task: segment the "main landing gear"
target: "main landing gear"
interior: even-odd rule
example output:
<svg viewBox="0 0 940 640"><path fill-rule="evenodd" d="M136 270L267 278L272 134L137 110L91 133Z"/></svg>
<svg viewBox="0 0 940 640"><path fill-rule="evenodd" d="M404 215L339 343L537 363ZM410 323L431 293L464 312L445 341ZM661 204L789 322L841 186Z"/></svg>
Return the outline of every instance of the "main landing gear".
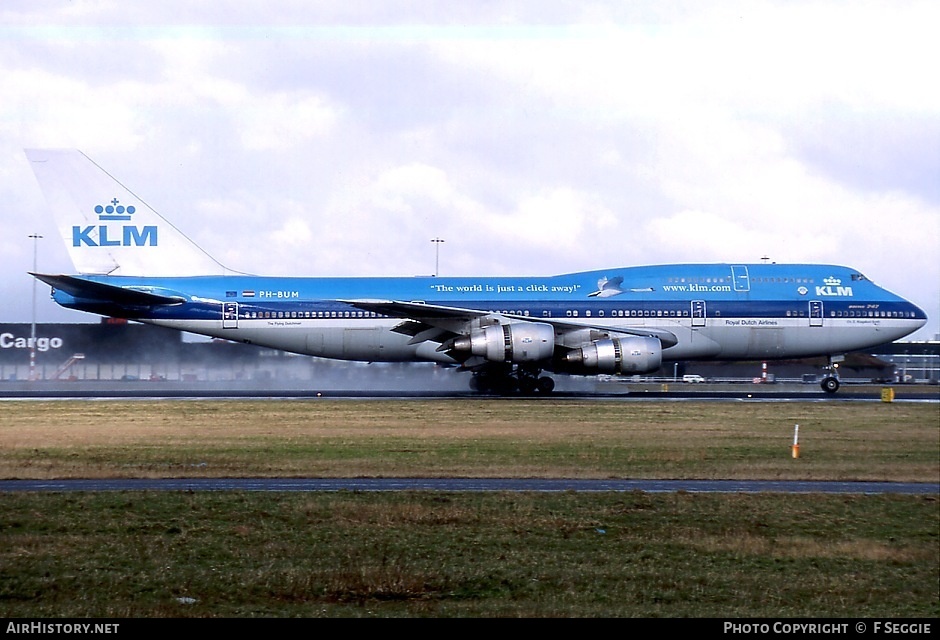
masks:
<svg viewBox="0 0 940 640"><path fill-rule="evenodd" d="M844 361L844 356L829 356L825 375L820 383L822 390L828 394L834 394L840 389L840 381L838 375L838 362Z"/></svg>
<svg viewBox="0 0 940 640"><path fill-rule="evenodd" d="M493 393L499 395L549 395L554 390L555 384L554 380L548 376L540 376L541 369L518 366L515 370L511 369L500 371L486 370L473 374L470 384L472 390L481 393Z"/></svg>

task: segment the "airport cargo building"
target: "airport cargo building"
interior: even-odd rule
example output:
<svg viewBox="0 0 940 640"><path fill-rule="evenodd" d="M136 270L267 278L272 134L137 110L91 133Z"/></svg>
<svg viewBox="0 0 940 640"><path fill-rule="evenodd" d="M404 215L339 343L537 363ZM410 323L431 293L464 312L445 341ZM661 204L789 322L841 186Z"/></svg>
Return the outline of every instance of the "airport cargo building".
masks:
<svg viewBox="0 0 940 640"><path fill-rule="evenodd" d="M226 387L289 388L307 389L322 386L338 388L403 387L406 379L414 378L413 384L442 384L441 378L453 378L453 384L465 389L467 381L463 376L429 363L367 363L338 361L304 356L273 349L216 339L208 339L157 326L115 319L103 319L101 323L36 324L34 342L31 323L0 324L0 390L3 383L60 382L170 383L181 385Z"/></svg>

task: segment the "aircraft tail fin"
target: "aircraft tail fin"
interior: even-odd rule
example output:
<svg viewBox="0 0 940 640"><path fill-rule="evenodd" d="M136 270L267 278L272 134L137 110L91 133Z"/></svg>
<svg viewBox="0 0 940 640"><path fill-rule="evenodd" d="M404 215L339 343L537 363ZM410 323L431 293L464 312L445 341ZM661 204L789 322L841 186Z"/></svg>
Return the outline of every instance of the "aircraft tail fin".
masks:
<svg viewBox="0 0 940 640"><path fill-rule="evenodd" d="M179 230L167 221L136 195L78 150L41 150L27 149L26 154L57 224L72 261L79 273L140 276L224 275L228 271Z"/></svg>

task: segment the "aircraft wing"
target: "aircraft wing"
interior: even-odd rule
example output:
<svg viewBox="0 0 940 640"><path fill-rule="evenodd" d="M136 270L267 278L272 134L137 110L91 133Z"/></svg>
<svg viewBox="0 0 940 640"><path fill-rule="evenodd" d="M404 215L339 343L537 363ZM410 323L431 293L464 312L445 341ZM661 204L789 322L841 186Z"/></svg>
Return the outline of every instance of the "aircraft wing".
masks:
<svg viewBox="0 0 940 640"><path fill-rule="evenodd" d="M416 302L407 302L387 300L360 300L341 300L358 308L391 317L403 318L403 322L391 330L397 333L413 336L408 344L416 344L426 341L442 343L450 339L467 333L473 321L493 315L484 311Z"/></svg>
<svg viewBox="0 0 940 640"><path fill-rule="evenodd" d="M167 295L139 288L129 288L97 282L74 276L29 273L33 276L45 283L76 298L130 306L176 305L186 301L184 297L177 295Z"/></svg>
<svg viewBox="0 0 940 640"><path fill-rule="evenodd" d="M356 299L341 301L363 309L394 317L406 318L469 319L490 315L490 312L473 309L431 304L420 302L408 302L388 300Z"/></svg>
<svg viewBox="0 0 940 640"><path fill-rule="evenodd" d="M511 322L537 322L552 325L558 335L585 330L658 338L664 349L676 345L679 339L671 332L660 328L619 326L613 327L587 323L581 320L535 317L473 309L423 303L386 300L342 300L347 303L361 309L407 320L393 330L413 336L424 335L423 339L443 342L449 338L468 333L476 321L491 319L493 324ZM439 334L434 334L430 329L435 329Z"/></svg>

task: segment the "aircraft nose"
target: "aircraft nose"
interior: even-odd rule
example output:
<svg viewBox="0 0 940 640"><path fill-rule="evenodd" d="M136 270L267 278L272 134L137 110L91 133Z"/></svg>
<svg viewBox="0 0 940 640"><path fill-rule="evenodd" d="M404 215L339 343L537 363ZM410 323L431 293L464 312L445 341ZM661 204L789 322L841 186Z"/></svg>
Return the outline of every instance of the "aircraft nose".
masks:
<svg viewBox="0 0 940 640"><path fill-rule="evenodd" d="M908 302L910 317L914 319L916 324L911 330L910 333L918 330L926 325L928 321L928 317L925 311L913 303Z"/></svg>

